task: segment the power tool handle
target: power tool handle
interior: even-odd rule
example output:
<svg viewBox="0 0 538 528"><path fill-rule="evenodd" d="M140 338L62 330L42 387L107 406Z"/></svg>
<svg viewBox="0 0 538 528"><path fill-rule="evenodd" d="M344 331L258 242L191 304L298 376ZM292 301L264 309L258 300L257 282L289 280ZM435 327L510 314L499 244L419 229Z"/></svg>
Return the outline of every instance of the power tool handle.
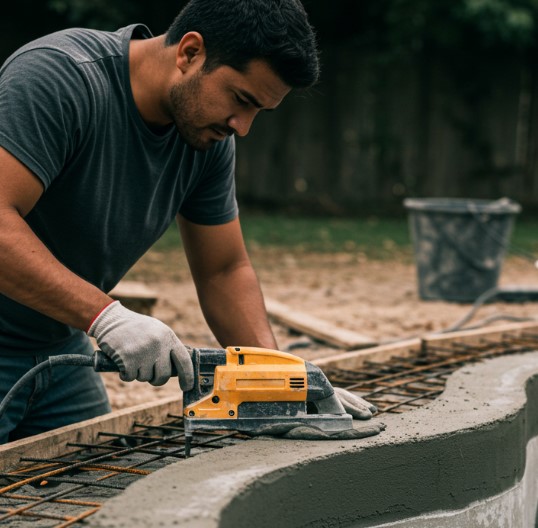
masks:
<svg viewBox="0 0 538 528"><path fill-rule="evenodd" d="M119 368L117 364L109 357L105 353L100 350L95 350L93 357L93 367L96 372L119 372Z"/></svg>
<svg viewBox="0 0 538 528"><path fill-rule="evenodd" d="M96 372L119 372L119 368L117 364L108 356L100 350L95 350L93 358L93 367ZM174 365L172 363L172 376L174 377L178 375L177 371Z"/></svg>

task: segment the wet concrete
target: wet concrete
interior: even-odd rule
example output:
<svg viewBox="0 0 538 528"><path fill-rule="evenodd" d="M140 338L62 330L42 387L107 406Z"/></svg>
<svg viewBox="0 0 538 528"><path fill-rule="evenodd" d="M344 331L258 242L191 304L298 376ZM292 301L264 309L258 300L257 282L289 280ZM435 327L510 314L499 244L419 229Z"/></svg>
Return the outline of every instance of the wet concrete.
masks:
<svg viewBox="0 0 538 528"><path fill-rule="evenodd" d="M445 526L482 527L533 525L536 512L536 472L538 465L538 414L538 352L521 355L507 356L464 368L451 377L442 396L425 407L399 415L381 416L388 429L378 436L359 440L337 441L302 441L259 439L199 456L167 467L135 483L121 495L107 502L101 512L88 519L88 526L117 527L179 526L192 528L229 527L370 527L374 526L439 527Z"/></svg>

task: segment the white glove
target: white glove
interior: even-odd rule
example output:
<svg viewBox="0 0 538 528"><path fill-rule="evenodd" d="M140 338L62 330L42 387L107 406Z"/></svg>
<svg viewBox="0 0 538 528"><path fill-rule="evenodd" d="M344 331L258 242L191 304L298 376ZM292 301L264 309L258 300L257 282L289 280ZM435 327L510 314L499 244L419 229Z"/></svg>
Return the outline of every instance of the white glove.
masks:
<svg viewBox="0 0 538 528"><path fill-rule="evenodd" d="M191 357L186 348L171 329L160 321L152 317L136 313L122 306L119 301L114 301L103 310L92 323L87 334L95 338L100 349L116 363L120 370L120 378L124 381L147 381L151 384L157 386L162 385L168 381L172 373L172 364L176 368L181 389L186 392L194 387L194 375Z"/></svg>
<svg viewBox="0 0 538 528"><path fill-rule="evenodd" d="M372 418L373 414L377 412L377 408L352 392L350 392L342 388L336 387L334 389L336 395L343 406L347 413L351 414L353 418L364 420Z"/></svg>

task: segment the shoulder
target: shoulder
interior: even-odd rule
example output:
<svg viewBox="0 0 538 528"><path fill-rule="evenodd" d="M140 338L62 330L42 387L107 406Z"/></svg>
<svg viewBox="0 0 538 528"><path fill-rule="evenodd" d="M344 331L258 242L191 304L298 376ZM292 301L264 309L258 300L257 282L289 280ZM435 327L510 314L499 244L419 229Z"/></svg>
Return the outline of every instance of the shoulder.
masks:
<svg viewBox="0 0 538 528"><path fill-rule="evenodd" d="M112 32L81 28L72 28L52 33L32 41L20 48L5 61L4 68L14 61L31 61L35 56L48 57L52 60L61 61L69 61L76 65L80 65L100 61L108 58L121 57L128 48L128 43L134 33L140 33L143 37L152 36L146 26L135 24Z"/></svg>
<svg viewBox="0 0 538 528"><path fill-rule="evenodd" d="M0 70L0 84L8 85L12 88L22 85L28 85L28 79L32 79L32 83L48 92L55 91L59 94L64 93L67 97L71 94L78 100L86 94L102 94L108 90L109 78L117 79L122 83L125 76L125 72L129 42L134 32L151 34L145 26L131 25L113 32L76 28L69 29L50 34L30 42L18 50L7 59Z"/></svg>

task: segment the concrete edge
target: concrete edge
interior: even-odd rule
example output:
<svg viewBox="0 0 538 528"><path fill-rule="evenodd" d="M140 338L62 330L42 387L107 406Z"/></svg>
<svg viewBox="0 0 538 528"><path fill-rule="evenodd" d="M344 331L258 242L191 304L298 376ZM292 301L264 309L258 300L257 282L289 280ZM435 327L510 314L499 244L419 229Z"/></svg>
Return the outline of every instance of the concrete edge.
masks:
<svg viewBox="0 0 538 528"><path fill-rule="evenodd" d="M260 439L193 458L167 467L135 483L121 495L107 502L99 513L89 519L89 527L182 526L192 528L302 526L314 527L339 526L372 526L443 509L456 509L507 490L521 480L525 466L525 446L538 432L535 403L538 399L538 352L498 358L463 368L451 377L442 396L430 404L415 411L382 417L388 429L376 437L359 440L318 442Z"/></svg>

